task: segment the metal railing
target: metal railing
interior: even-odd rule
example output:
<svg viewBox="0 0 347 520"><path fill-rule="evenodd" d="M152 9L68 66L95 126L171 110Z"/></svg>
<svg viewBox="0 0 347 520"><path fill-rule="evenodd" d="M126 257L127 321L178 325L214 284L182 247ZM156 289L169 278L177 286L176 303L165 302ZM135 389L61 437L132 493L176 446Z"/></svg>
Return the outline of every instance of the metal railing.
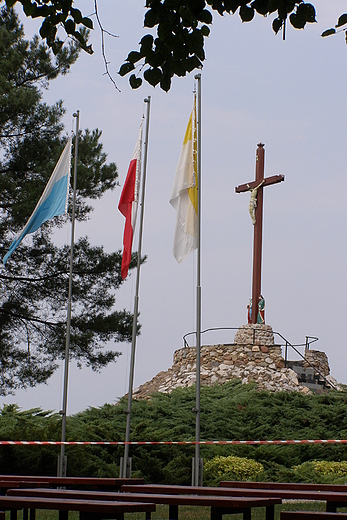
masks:
<svg viewBox="0 0 347 520"><path fill-rule="evenodd" d="M282 339L284 343L276 343L276 345L285 348L285 354L284 358L285 364L285 368L287 367L288 357L288 346L301 357L305 362L308 365L323 379L328 386L336 390L336 386L323 375L317 369L298 349L297 347L305 347L305 352L309 349L311 344L319 340L319 337L309 336L305 336L305 343L295 344L290 343L283 335L277 332L273 332L274 337L276 335ZM239 327L213 327L201 331L201 335L207 332L223 330L239 330ZM190 347L190 346L186 338L192 335L196 335L195 331L187 333L183 336L183 344L184 348ZM256 337L257 329L253 327L253 346L256 341Z"/></svg>

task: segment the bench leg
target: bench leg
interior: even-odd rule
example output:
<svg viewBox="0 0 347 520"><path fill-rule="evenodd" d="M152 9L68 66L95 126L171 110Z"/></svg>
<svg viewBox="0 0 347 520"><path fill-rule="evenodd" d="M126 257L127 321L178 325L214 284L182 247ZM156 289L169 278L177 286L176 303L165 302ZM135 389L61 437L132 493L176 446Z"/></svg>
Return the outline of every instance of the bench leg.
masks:
<svg viewBox="0 0 347 520"><path fill-rule="evenodd" d="M30 509L29 519L31 520L35 520L36 516L36 510L34 509Z"/></svg>
<svg viewBox="0 0 347 520"><path fill-rule="evenodd" d="M13 520L17 520L17 510L15 509L11 509L10 512L10 519Z"/></svg>
<svg viewBox="0 0 347 520"><path fill-rule="evenodd" d="M59 510L59 520L68 520L68 511L65 511Z"/></svg>
<svg viewBox="0 0 347 520"><path fill-rule="evenodd" d="M211 507L211 520L222 520L222 513L220 509L220 508L215 507Z"/></svg>
<svg viewBox="0 0 347 520"><path fill-rule="evenodd" d="M0 511L0 520L5 520L5 511Z"/></svg>
<svg viewBox="0 0 347 520"><path fill-rule="evenodd" d="M243 520L251 520L251 508L247 508L243 513Z"/></svg>
<svg viewBox="0 0 347 520"><path fill-rule="evenodd" d="M327 501L326 506L326 511L328 512L332 512L336 513L337 511L337 505L336 503Z"/></svg>
<svg viewBox="0 0 347 520"><path fill-rule="evenodd" d="M266 507L266 520L274 520L274 505L271 505Z"/></svg>
<svg viewBox="0 0 347 520"><path fill-rule="evenodd" d="M151 520L151 512L146 512L146 520ZM0 519L1 520L1 517Z"/></svg>
<svg viewBox="0 0 347 520"><path fill-rule="evenodd" d="M176 505L169 505L169 520L178 520L178 506Z"/></svg>

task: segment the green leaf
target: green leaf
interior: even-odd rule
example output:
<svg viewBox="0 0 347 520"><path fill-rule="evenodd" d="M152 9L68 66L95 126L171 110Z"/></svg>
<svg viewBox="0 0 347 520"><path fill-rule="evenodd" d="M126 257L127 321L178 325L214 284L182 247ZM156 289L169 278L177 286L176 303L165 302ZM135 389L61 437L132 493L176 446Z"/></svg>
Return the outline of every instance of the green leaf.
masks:
<svg viewBox="0 0 347 520"><path fill-rule="evenodd" d="M147 27L153 27L157 24L159 20L157 11L153 9L151 9L145 14L144 21L144 26Z"/></svg>
<svg viewBox="0 0 347 520"><path fill-rule="evenodd" d="M208 10L204 9L199 15L198 18L200 22L207 24L211 24L213 20L212 14Z"/></svg>
<svg viewBox="0 0 347 520"><path fill-rule="evenodd" d="M153 36L149 34L143 36L140 42L141 46L140 48L140 52L144 57L149 55L148 54L152 51L153 43Z"/></svg>
<svg viewBox="0 0 347 520"><path fill-rule="evenodd" d="M165 60L164 61L163 55L159 52L154 52L156 53L152 53L150 58L146 58L146 63L147 63L152 67L157 68L157 67L162 65Z"/></svg>
<svg viewBox="0 0 347 520"><path fill-rule="evenodd" d="M83 19L81 11L78 9L72 8L71 11L71 15L73 18L76 24L78 24L82 23L82 19Z"/></svg>
<svg viewBox="0 0 347 520"><path fill-rule="evenodd" d="M81 21L82 24L86 27L92 30L93 28L93 22L90 18L86 17L83 17Z"/></svg>
<svg viewBox="0 0 347 520"><path fill-rule="evenodd" d="M302 27L295 27L298 28L302 28L305 24L306 22L311 23L312 23L316 22L315 15L315 9L313 5L311 4L300 4L297 9L296 13L297 17L297 19L296 23L300 25L300 24L304 24L303 25Z"/></svg>
<svg viewBox="0 0 347 520"><path fill-rule="evenodd" d="M239 12L242 22L249 22L253 19L254 15L254 9L251 7L246 6L248 5L242 5L240 8Z"/></svg>
<svg viewBox="0 0 347 520"><path fill-rule="evenodd" d="M93 54L93 52L92 45L87 45L87 42L85 32L81 31L78 31L73 34L74 36L78 41L83 49L84 50L89 54Z"/></svg>
<svg viewBox="0 0 347 520"><path fill-rule="evenodd" d="M67 19L64 23L65 31L66 29L67 34L74 34L76 30L75 22L71 19Z"/></svg>
<svg viewBox="0 0 347 520"><path fill-rule="evenodd" d="M140 87L142 83L142 79L140 78L136 78L135 74L132 74L129 79L129 82L132 89L136 89Z"/></svg>
<svg viewBox="0 0 347 520"><path fill-rule="evenodd" d="M292 13L289 18L292 26L297 29L303 29L306 23L306 20L298 16L297 14L293 13Z"/></svg>
<svg viewBox="0 0 347 520"><path fill-rule="evenodd" d="M208 26L204 25L201 28L201 32L204 37L208 37L210 33L210 30Z"/></svg>
<svg viewBox="0 0 347 520"><path fill-rule="evenodd" d="M161 81L160 80L160 85L161 89L167 92L170 90L171 84L171 77L167 76L169 77L163 77Z"/></svg>
<svg viewBox="0 0 347 520"><path fill-rule="evenodd" d="M309 23L315 23L316 21L316 12L314 6L311 4L305 4L305 11L306 21Z"/></svg>
<svg viewBox="0 0 347 520"><path fill-rule="evenodd" d="M119 70L118 74L123 77L135 68L133 63L125 62L127 63L122 64L122 65Z"/></svg>
<svg viewBox="0 0 347 520"><path fill-rule="evenodd" d="M264 16L266 16L268 13L268 5L267 1L261 0L253 0L251 4L251 7L258 13Z"/></svg>
<svg viewBox="0 0 347 520"><path fill-rule="evenodd" d="M190 0L190 4L191 10L194 16L198 16L198 18L200 14L204 9L204 8L206 5L206 1L204 0Z"/></svg>
<svg viewBox="0 0 347 520"><path fill-rule="evenodd" d="M336 34L336 30L333 28L332 28L325 30L321 35L321 37L325 37L333 34Z"/></svg>
<svg viewBox="0 0 347 520"><path fill-rule="evenodd" d="M190 54L196 54L201 60L202 58L203 48L204 44L203 37L201 31L198 29L193 30L189 35L188 42L189 50Z"/></svg>
<svg viewBox="0 0 347 520"><path fill-rule="evenodd" d="M54 26L47 21L44 21L41 26L39 30L39 32L42 38L46 38L50 35L53 30L53 28Z"/></svg>
<svg viewBox="0 0 347 520"><path fill-rule="evenodd" d="M164 41L172 32L172 24L169 24L171 23L164 21L166 22L162 22L158 25L157 32L159 38Z"/></svg>
<svg viewBox="0 0 347 520"><path fill-rule="evenodd" d="M295 2L296 4L295 0L287 0L286 3L286 10L288 14L293 11L295 7Z"/></svg>
<svg viewBox="0 0 347 520"><path fill-rule="evenodd" d="M183 77L186 75L188 68L186 63L184 62L186 61L178 60L174 60L171 64L171 69L174 75L175 75L179 77Z"/></svg>
<svg viewBox="0 0 347 520"><path fill-rule="evenodd" d="M23 3L23 10L26 16L30 17L31 16L34 14L36 6L32 3L30 2L27 2Z"/></svg>
<svg viewBox="0 0 347 520"><path fill-rule="evenodd" d="M224 2L221 1L223 0L208 0L208 2L212 7L215 10L222 16L225 10ZM240 2L239 3L240 5Z"/></svg>
<svg viewBox="0 0 347 520"><path fill-rule="evenodd" d="M199 59L195 56L193 56L189 58L185 60L184 60L183 64L186 69L187 72L192 72L195 68L199 68L201 67L201 63Z"/></svg>
<svg viewBox="0 0 347 520"><path fill-rule="evenodd" d="M273 12L277 11L279 6L279 0L269 0L268 3L268 13L271 14Z"/></svg>
<svg viewBox="0 0 347 520"><path fill-rule="evenodd" d="M152 85L153 86L155 86L161 81L162 77L162 73L160 69L158 68L153 68L151 69L147 69L144 73L144 77L148 83Z"/></svg>
<svg viewBox="0 0 347 520"><path fill-rule="evenodd" d="M283 22L280 18L276 18L273 20L272 27L273 29L276 34L277 34L280 29L282 28Z"/></svg>
<svg viewBox="0 0 347 520"><path fill-rule="evenodd" d="M59 40L58 41L54 41L54 43L52 45L52 50L55 56L56 55L57 55L61 50L63 46L63 42Z"/></svg>
<svg viewBox="0 0 347 520"><path fill-rule="evenodd" d="M127 61L131 63L135 63L141 59L142 57L141 53L137 51L131 51L128 55L126 62Z"/></svg>
<svg viewBox="0 0 347 520"><path fill-rule="evenodd" d="M343 14L339 17L337 25L334 27L338 27L337 28L342 26L346 24L347 22L347 13L346 13L344 14Z"/></svg>

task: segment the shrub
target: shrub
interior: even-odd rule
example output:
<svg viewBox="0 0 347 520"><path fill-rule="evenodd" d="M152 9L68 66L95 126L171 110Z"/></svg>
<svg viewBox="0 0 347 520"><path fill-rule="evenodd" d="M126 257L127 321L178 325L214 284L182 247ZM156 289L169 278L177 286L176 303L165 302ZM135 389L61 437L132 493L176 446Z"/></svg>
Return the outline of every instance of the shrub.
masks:
<svg viewBox="0 0 347 520"><path fill-rule="evenodd" d="M209 485L216 485L222 480L258 480L264 477L264 468L261 463L245 458L230 455L229 457L217 456L205 462L204 466L205 476L204 474L205 482Z"/></svg>
<svg viewBox="0 0 347 520"><path fill-rule="evenodd" d="M320 460L322 461L312 460L314 461L309 461L297 466L292 467L295 473L301 480L308 482L314 482L321 483L325 482L332 483L347 483L347 461L337 462Z"/></svg>

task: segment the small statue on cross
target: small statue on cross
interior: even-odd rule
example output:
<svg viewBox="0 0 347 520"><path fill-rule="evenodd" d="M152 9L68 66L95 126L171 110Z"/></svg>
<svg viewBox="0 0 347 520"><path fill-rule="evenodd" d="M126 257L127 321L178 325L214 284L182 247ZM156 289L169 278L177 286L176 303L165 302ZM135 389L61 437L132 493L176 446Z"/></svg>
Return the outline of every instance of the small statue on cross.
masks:
<svg viewBox="0 0 347 520"><path fill-rule="evenodd" d="M257 323L260 324L265 324L265 300L263 296L261 294L259 297L258 310Z"/></svg>
<svg viewBox="0 0 347 520"><path fill-rule="evenodd" d="M248 324L252 324L252 298L250 298L247 307L247 318Z"/></svg>
<svg viewBox="0 0 347 520"><path fill-rule="evenodd" d="M257 199L258 189L264 184L265 180L263 179L256 187L252 188L251 188L248 183L247 186L251 194L249 205L249 211L253 225L257 224L256 223L255 211L257 206Z"/></svg>

